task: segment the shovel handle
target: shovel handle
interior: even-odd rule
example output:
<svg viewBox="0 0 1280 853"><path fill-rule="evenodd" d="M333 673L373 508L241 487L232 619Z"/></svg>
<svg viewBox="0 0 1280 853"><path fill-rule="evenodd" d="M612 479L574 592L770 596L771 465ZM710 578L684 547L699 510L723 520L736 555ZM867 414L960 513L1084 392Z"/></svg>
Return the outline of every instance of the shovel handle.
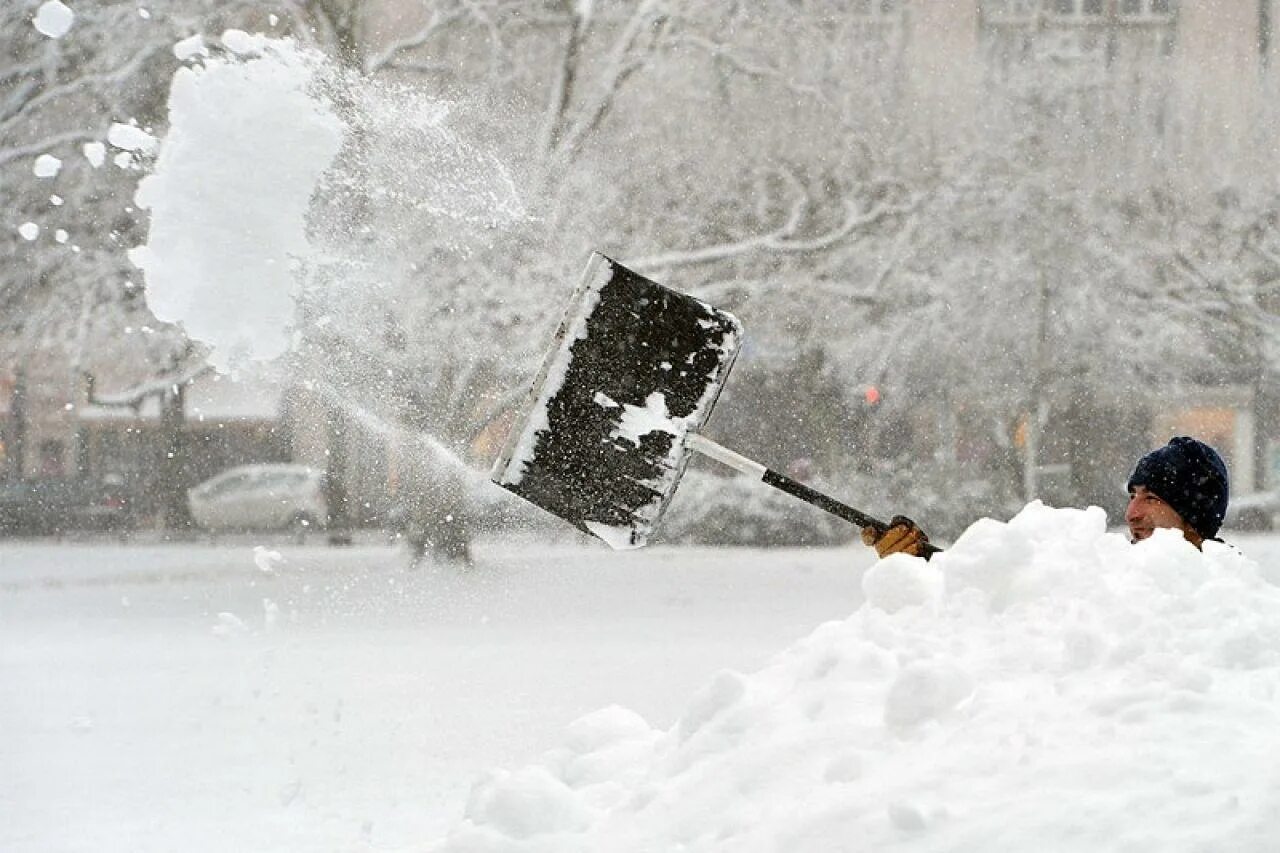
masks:
<svg viewBox="0 0 1280 853"><path fill-rule="evenodd" d="M862 512L771 469L767 469L761 479L770 485L861 527L870 527L880 535L887 531L889 525ZM925 541L922 545L920 556L927 560L942 549Z"/></svg>
<svg viewBox="0 0 1280 853"><path fill-rule="evenodd" d="M841 518L860 527L869 527L882 535L890 525L842 502L820 492L796 480L740 455L697 433L690 433L686 438L686 444L689 448L749 475L757 477L765 483ZM926 542L921 549L921 555L927 560L941 549Z"/></svg>

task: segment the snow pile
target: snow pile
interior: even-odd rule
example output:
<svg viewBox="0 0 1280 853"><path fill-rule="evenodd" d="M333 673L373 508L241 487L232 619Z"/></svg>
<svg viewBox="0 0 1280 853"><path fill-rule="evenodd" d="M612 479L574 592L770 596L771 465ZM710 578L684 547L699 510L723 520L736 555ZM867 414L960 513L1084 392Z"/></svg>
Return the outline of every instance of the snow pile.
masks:
<svg viewBox="0 0 1280 853"><path fill-rule="evenodd" d="M240 55L178 70L169 97L170 128L163 141L155 171L141 182L136 202L152 212L148 244L132 251L131 259L146 272L148 305L159 320L181 322L190 336L214 345L210 360L224 371L241 358L270 359L287 351L294 312L295 265L309 254L305 218L315 184L339 151L345 128L333 112L309 91L317 57L290 42L226 34L224 44L235 45ZM121 127L116 144L140 144L145 142Z"/></svg>
<svg viewBox="0 0 1280 853"><path fill-rule="evenodd" d="M572 723L563 744L537 766L493 773L474 787L463 821L437 849L451 853L484 851L795 850L1274 850L1280 783L1273 757L1280 745L1280 591L1259 578L1256 565L1228 547L1209 542L1203 555L1168 530L1134 546L1106 530L1102 511L1056 510L1033 504L1007 524L984 519L930 564L905 556L880 561L864 577L865 605L845 621L825 624L750 677L724 671L698 694L673 729L659 732L631 711L610 707Z"/></svg>

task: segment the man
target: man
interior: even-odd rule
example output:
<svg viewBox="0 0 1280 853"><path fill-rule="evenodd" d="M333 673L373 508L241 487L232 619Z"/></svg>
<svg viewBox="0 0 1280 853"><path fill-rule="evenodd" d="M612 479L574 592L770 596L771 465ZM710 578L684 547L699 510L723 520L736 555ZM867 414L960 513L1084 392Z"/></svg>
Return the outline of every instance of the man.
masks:
<svg viewBox="0 0 1280 853"><path fill-rule="evenodd" d="M1152 451L1140 459L1128 481L1129 502L1124 516L1133 542L1150 537L1156 528L1179 529L1188 541L1200 549L1205 539L1215 539L1227 511L1229 495L1229 481L1227 469L1220 455L1210 446L1193 438L1181 436L1171 439L1165 446ZM893 553L904 553L920 556L929 537L913 522L904 516L897 516L882 534L871 528L862 528L863 542L875 548L881 558Z"/></svg>

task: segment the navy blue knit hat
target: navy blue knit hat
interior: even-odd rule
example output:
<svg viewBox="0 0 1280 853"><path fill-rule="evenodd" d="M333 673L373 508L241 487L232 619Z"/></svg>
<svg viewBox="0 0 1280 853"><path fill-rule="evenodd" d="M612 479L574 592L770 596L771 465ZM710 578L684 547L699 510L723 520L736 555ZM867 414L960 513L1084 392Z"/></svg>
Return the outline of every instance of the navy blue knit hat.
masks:
<svg viewBox="0 0 1280 853"><path fill-rule="evenodd" d="M1227 469L1220 455L1206 444L1190 437L1180 436L1171 439L1168 444L1145 455L1137 464L1128 482L1130 492L1136 486L1144 486L1171 506L1189 526L1205 538L1213 538L1217 533L1226 514L1229 496L1229 482Z"/></svg>

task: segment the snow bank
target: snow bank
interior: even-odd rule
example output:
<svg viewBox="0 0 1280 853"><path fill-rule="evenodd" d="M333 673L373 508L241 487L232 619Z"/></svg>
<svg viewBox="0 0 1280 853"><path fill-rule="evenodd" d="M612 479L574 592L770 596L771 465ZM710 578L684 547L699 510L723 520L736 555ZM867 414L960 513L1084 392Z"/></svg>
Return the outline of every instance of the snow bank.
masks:
<svg viewBox="0 0 1280 853"><path fill-rule="evenodd" d="M1170 531L1134 545L1107 531L1101 510L1059 510L1032 503L1009 524L982 520L929 565L908 556L883 560L864 576L867 603L847 620L825 624L751 676L724 671L702 690L670 731L656 731L634 713L613 707L575 721L562 744L535 767L494 772L475 786L463 822L435 849L455 853L487 851L730 850L1274 850L1280 781L1273 758L1280 746L1280 591L1260 579L1255 564L1226 546L1209 542L1203 555Z"/></svg>
<svg viewBox="0 0 1280 853"><path fill-rule="evenodd" d="M243 358L266 361L287 351L294 321L295 266L310 254L305 220L314 188L341 148L344 126L324 100L310 92L317 57L288 41L228 33L223 41L240 55L178 70L172 83L169 101L170 128L161 145L154 173L141 181L137 203L152 212L147 244L129 255L146 274L148 305L159 320L182 323L189 336L213 345L210 361L224 371ZM120 125L114 144L127 146L146 142Z"/></svg>

